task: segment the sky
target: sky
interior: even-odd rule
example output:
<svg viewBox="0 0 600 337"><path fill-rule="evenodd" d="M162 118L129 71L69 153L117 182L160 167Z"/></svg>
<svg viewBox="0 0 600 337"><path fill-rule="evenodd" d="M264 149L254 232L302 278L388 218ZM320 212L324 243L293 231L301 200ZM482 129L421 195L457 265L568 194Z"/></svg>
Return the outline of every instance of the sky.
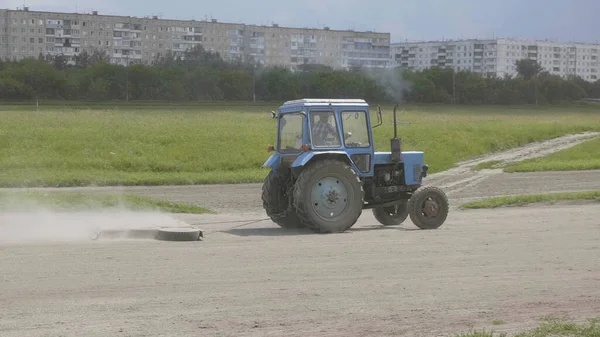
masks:
<svg viewBox="0 0 600 337"><path fill-rule="evenodd" d="M151 0L2 0L1 8L14 9L28 5L31 10L73 12L90 12L95 9L101 14L115 15L148 16L157 15L162 18L190 20L197 20L214 18L221 22L270 25L276 23L282 26L314 28L351 29L362 31L368 30L391 33L391 42L473 38L493 38L498 37L549 40L565 42L600 42L600 21L596 18L600 10L600 0L374 0L369 1L349 0L312 0L290 1L280 0L238 1L224 0L214 1L182 0L171 2Z"/></svg>

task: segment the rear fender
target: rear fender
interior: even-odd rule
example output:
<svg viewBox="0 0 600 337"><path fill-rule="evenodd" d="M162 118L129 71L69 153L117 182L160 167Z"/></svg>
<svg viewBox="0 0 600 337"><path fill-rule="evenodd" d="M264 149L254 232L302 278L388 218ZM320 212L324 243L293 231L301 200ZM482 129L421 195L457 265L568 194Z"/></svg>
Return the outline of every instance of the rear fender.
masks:
<svg viewBox="0 0 600 337"><path fill-rule="evenodd" d="M310 162L315 159L332 158L338 158L350 163L350 159L346 153L342 151L325 151L323 152L305 152L298 156L296 160L292 163L291 167L294 168L302 167L306 165Z"/></svg>
<svg viewBox="0 0 600 337"><path fill-rule="evenodd" d="M277 153L273 153L262 166L263 168L268 167L275 171L278 169L281 164L281 155Z"/></svg>
<svg viewBox="0 0 600 337"><path fill-rule="evenodd" d="M311 162L315 160L332 159L336 159L344 162L351 166L358 175L362 177L366 175L358 169L347 153L343 151L325 151L321 152L306 152L297 157L297 159L292 163L291 167L295 172L299 173L303 167L307 165Z"/></svg>

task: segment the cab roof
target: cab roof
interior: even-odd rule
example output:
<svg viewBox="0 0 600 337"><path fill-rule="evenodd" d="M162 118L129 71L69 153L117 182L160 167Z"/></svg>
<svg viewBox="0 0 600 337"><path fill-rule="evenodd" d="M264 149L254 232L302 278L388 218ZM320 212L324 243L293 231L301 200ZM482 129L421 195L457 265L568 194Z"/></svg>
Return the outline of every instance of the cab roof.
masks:
<svg viewBox="0 0 600 337"><path fill-rule="evenodd" d="M338 106L342 105L363 106L368 106L368 103L363 99L317 99L306 98L302 99L287 101L281 107L292 106L296 106L300 105L304 106L327 105L334 105Z"/></svg>

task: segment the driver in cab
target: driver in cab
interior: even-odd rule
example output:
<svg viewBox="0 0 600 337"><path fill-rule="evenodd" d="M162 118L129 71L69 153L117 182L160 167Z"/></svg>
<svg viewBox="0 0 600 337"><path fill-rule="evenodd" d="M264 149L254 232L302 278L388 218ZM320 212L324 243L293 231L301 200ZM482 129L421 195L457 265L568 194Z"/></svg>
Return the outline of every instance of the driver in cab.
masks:
<svg viewBox="0 0 600 337"><path fill-rule="evenodd" d="M335 128L329 123L330 117L333 115L330 113L314 114L319 117L319 120L313 124L313 128L312 130L314 141L316 146L324 146L328 145L333 146L339 145L338 133L337 133Z"/></svg>

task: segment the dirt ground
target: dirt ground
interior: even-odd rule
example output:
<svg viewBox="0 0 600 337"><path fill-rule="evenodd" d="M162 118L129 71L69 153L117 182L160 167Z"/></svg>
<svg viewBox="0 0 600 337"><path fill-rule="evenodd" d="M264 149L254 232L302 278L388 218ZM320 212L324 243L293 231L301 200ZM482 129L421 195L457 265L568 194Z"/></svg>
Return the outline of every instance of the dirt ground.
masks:
<svg viewBox="0 0 600 337"><path fill-rule="evenodd" d="M426 182L446 189L453 207L445 225L436 231L419 231L408 221L401 227L381 228L368 210L348 233L318 236L309 232L283 230L267 220L260 206L260 184L213 186L96 188L83 189L95 193L121 191L195 203L219 211L214 215L176 215L174 219L197 225L206 232L202 242L165 242L149 240L94 241L76 240L65 242L0 243L0 335L4 337L23 336L446 336L475 329L515 332L532 327L547 315L578 319L600 316L600 206L596 203L576 203L482 210L457 210L458 204L486 196L600 189L600 171L505 174L497 170L469 171L478 161L470 161L452 170L428 177ZM567 137L482 159L523 160L539 149L558 149L561 144L574 145L583 138ZM505 324L492 325L495 319Z"/></svg>

